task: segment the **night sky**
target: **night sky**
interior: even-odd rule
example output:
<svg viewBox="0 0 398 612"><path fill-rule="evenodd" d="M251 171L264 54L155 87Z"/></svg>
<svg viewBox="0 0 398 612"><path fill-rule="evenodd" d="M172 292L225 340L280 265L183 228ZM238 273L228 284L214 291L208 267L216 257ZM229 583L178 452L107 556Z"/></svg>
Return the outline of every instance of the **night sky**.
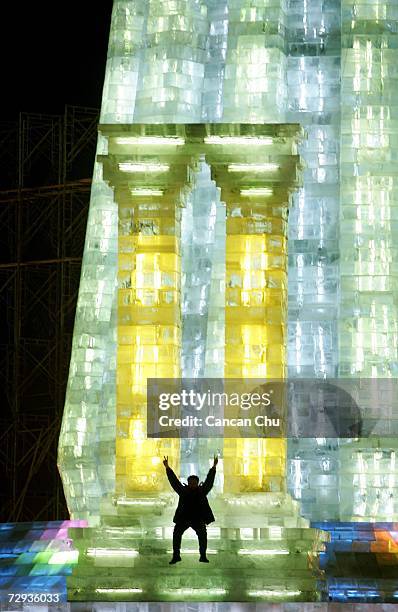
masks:
<svg viewBox="0 0 398 612"><path fill-rule="evenodd" d="M63 3L21 2L5 3L2 7L2 37L0 37L0 46L2 70L2 93L1 100L3 120L13 120L19 112L62 113L65 104L100 108L112 6L112 0L93 1L89 0L69 0Z"/></svg>
<svg viewBox="0 0 398 612"><path fill-rule="evenodd" d="M47 433L47 416L52 414L56 403L58 384L66 386L66 378L55 383L56 377L67 371L74 312L72 300L78 286L80 268L76 263L65 269L65 286L71 295L65 308L60 345L69 347L60 358L62 362L59 367L47 359L47 349L57 338L58 320L52 313L59 307L61 286L53 272L62 269L49 264L23 268L19 289L15 293L21 300L20 332L22 341L19 345L14 342L15 309L14 282L8 282L8 269L2 272L0 303L0 353L3 375L12 372L6 385L3 377L0 392L2 427L5 421L7 436L0 462L0 473L7 475L0 488L0 521L67 518L67 511L61 492L55 462L57 435ZM63 115L65 104L100 109L113 0L86 0L48 3L25 0L18 2L2 3L0 47L1 60L0 135L4 138L0 159L0 175L1 189L14 189L16 185L16 168L17 130L9 129L8 123L16 123L20 112ZM21 255L24 261L58 257L57 225L60 218L54 199L27 199L21 205ZM13 264L16 260L16 245L17 209L12 201L0 210L0 263L10 266L10 273L14 274ZM65 243L65 254L78 258L83 250L85 211L89 201L88 195L59 201L81 219ZM47 157L47 147L45 155L37 154L25 169L24 186L55 183L53 159ZM73 169L78 179L91 177L95 147L91 145L78 156ZM20 421L14 414L16 355L19 359L18 381L24 428L34 423L34 434L19 434ZM36 459L35 440L44 440L38 452L40 456L31 472L31 452ZM18 437L16 462L13 454L15 430ZM45 365L42 369L36 369L41 359ZM20 495L23 502L19 508L16 502ZM48 496L52 501L50 507L46 506ZM10 462L19 467L15 472ZM42 453L43 445L49 454Z"/></svg>

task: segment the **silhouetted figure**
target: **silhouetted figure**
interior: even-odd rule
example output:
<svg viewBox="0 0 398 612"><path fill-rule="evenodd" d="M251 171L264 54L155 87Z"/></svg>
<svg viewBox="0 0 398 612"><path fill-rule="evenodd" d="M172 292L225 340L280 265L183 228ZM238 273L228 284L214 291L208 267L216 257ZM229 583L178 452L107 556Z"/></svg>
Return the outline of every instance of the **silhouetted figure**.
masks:
<svg viewBox="0 0 398 612"><path fill-rule="evenodd" d="M180 551L182 535L190 526L196 532L199 542L200 562L208 563L209 561L206 556L207 544L207 534L206 525L214 521L215 519L207 499L207 495L213 486L216 472L216 466L218 462L217 456L214 456L214 462L212 468L210 469L204 482L200 484L198 476L194 475L189 476L187 480L188 484L182 484L168 464L168 457L164 457L163 463L166 469L166 473L169 481L172 487L179 496L179 502L173 520L175 524L173 535L173 556L169 564L174 564L181 561Z"/></svg>

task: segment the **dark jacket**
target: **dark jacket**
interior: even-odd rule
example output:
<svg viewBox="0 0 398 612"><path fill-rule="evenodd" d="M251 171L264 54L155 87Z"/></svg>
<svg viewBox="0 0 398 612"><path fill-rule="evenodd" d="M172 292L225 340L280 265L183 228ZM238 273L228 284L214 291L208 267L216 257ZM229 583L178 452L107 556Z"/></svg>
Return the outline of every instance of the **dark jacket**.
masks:
<svg viewBox="0 0 398 612"><path fill-rule="evenodd" d="M166 471L168 479L172 487L179 496L179 502L173 520L176 523L202 521L208 524L215 521L215 518L208 502L207 495L213 486L216 472L214 465L209 471L204 482L194 489L190 489L187 485L182 484L176 476L172 469L169 466Z"/></svg>

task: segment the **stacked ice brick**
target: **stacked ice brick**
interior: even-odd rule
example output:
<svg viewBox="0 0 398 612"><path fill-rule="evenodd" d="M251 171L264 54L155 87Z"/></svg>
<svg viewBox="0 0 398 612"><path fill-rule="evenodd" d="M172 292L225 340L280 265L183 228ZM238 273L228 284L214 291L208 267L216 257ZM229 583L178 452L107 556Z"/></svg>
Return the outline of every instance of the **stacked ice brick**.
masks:
<svg viewBox="0 0 398 612"><path fill-rule="evenodd" d="M146 440L147 408L146 398L148 378L178 378L181 374L181 271L180 226L181 218L179 188L185 181L186 167L170 168L170 172L157 174L139 171L152 166L160 151L147 144L145 156L141 145L138 169L120 173L120 182L116 184L112 179L112 169L104 162L104 176L115 187L115 197L118 204L119 224L117 351L116 491L121 495L136 491L151 493L163 490L166 485L161 457L168 455L172 464L178 464L180 443L176 440ZM165 193L170 185L172 194Z"/></svg>
<svg viewBox="0 0 398 612"><path fill-rule="evenodd" d="M329 2L317 0L290 0L288 4L288 120L302 123L307 135L299 150L304 163L303 185L294 195L289 217L289 337L288 347L289 377L300 378L316 378L333 377L336 373L338 354L337 349L338 267L339 247L338 241L339 197L340 80L340 33L341 11L340 0ZM318 438L309 438L289 442L288 481L291 493L301 501L302 512L312 518L336 518L338 514L338 450L336 441ZM303 412L309 407L302 405Z"/></svg>
<svg viewBox="0 0 398 612"><path fill-rule="evenodd" d="M272 493L251 495L218 497L210 501L218 523L208 527L208 549L209 565L198 563L197 539L191 529L184 534L181 552L183 561L171 569L168 564L172 550L171 540L174 500L172 495L164 494L154 501L156 508L140 505L138 499L130 499L131 505L113 505L106 500L102 506L102 526L95 529L74 529L69 532L79 553L79 566L68 579L68 601L128 601L145 602L164 601L187 602L205 601L212 609L217 601L242 602L314 601L320 598L319 591L324 589L321 574L311 571L311 566L316 567L319 552L324 550L324 533L308 528L308 522L299 516L298 503L283 494ZM139 603L136 610L147 610L151 604Z"/></svg>
<svg viewBox="0 0 398 612"><path fill-rule="evenodd" d="M283 122L285 118L286 102L286 62L285 47L286 5L283 0L227 0L228 35L224 67L221 61L222 89L222 121L257 123ZM260 230L253 230L250 221L251 214L256 218L259 226L269 224L269 211L260 210L262 205L253 201L252 208L234 212L234 205L230 201L227 206L227 233L233 233L227 237L226 257L230 259L230 274L226 283L233 284L235 258L247 261L254 256L259 244L267 251L272 249ZM271 332L260 325L262 332L254 332L255 326L245 328L245 317L250 317L248 303L241 304L228 297L225 302L231 312L241 312L242 330L247 329L245 339L236 331L239 325L233 325L231 321L235 315L230 315L226 339L226 363L225 376L241 376L252 377L264 372L264 363L254 366L252 362L242 360L240 370L237 358L239 347L252 356L263 347L266 333L271 337ZM224 482L228 490L239 490L237 475L250 456L255 464L260 466L265 449L261 442L229 440L224 442L228 468L228 477ZM282 444L276 445L271 441L267 450L270 459L268 465L271 473L273 462L277 464L275 481L278 481L278 471L284 462L285 451ZM240 232L230 227L241 223L242 240L232 234ZM221 47L225 44L225 38L211 40ZM280 318L271 322L270 328L281 326ZM252 261L253 276L261 273ZM239 287L229 289L230 293L239 293ZM283 370L284 355L279 354ZM267 377L273 367L268 364ZM235 214L242 219L231 219ZM278 344L278 338L269 341ZM273 228L270 233L279 234ZM243 301L246 294L242 291ZM219 113L213 119L218 120ZM225 26L220 31L225 32ZM254 289L250 295L255 295Z"/></svg>
<svg viewBox="0 0 398 612"><path fill-rule="evenodd" d="M220 202L220 191L211 179L209 166L202 160L192 174L191 184L192 190L188 196L182 214L181 242L182 260L182 372L183 378L223 377L224 347L224 293L223 289L225 273L225 207ZM181 474L186 477L193 473L199 472L202 458L210 456L216 445L212 440L211 450L204 440L190 438L181 442Z"/></svg>
<svg viewBox="0 0 398 612"><path fill-rule="evenodd" d="M336 337L338 270L339 150L340 70L340 1L326 3L313 0L305 3L291 0L288 13L289 50L288 65L288 83L289 89L288 120L305 125L306 137L299 150L305 165L303 173L303 185L294 195L289 217L289 297L290 333L289 370L291 376L308 378L330 376L336 373L337 354Z"/></svg>
<svg viewBox="0 0 398 612"><path fill-rule="evenodd" d="M341 255L341 297L339 319L339 337L340 349L339 372L342 377L381 378L395 377L398 371L397 348L398 335L397 292L397 252L396 237L398 213L397 151L398 113L397 29L398 23L398 6L395 0L354 1L342 0L342 122L340 249ZM392 520L398 511L398 468L396 462L398 439L362 440L345 445L340 449L342 469L340 480L341 520Z"/></svg>
<svg viewBox="0 0 398 612"><path fill-rule="evenodd" d="M260 456L252 462L252 467L272 455L270 463L276 466L277 474L268 475L274 492L264 493L256 480L257 494L241 497L234 494L218 498L213 504L221 529L214 543L217 569L199 568L190 561L174 575L159 570L169 553L169 534L164 531L171 523L173 510L170 495L134 488L133 468L142 464L122 465L117 486L111 481L92 497L86 483L88 472L80 469L88 456L94 482L100 482L98 474L111 465L100 454L101 432L96 423L103 401L98 392L95 405L90 396L75 395L76 406L67 401L60 443L61 465L69 507L94 521L101 515L101 527L88 529L81 550L88 563L82 562L69 584L75 599L88 597L145 600L220 598L234 600L315 599L319 596L319 584L308 562L316 564L317 552L322 548L321 533L308 529L308 522L300 517L298 505L284 490L284 443L262 444ZM286 100L285 5L281 2L226 2L229 13L228 39L222 4L209 3L209 20L201 2L193 1L148 2L116 2L112 27L109 74L104 93L103 123L192 123L214 112L214 119L265 123L283 121ZM225 211L216 198L215 224L195 233L193 226L213 209L206 200L215 189L206 168L202 168L189 206L183 212L182 224L192 223L192 244L184 246L183 264L189 271L189 258L204 253L213 240L210 275L186 276L182 292L198 291L200 298L194 306L192 320L183 320L183 357L193 352L199 360L186 361L186 371L214 376L222 374L224 359L224 319ZM89 297L83 283L78 300L88 299L83 319L79 302L74 338L91 316L93 341L109 332L112 342L106 347L110 364L125 365L115 351L116 330L121 321L115 319L117 256L117 213L112 193L102 181L102 168L98 166L94 189L105 189L113 244L103 242L107 216L101 212L97 219L104 225L97 227L90 216L86 239L100 234L104 256L97 267L96 251L86 249L83 271L96 269L100 283L108 272L111 283L93 286ZM286 302L286 222L278 208L261 212L261 201L246 207L249 212L235 221L231 213L229 236L234 245L241 245L238 228L256 224L257 230L250 238L250 267L257 265L256 243L262 242L265 254L281 269L264 293L279 315L275 327L273 372L285 372L284 309ZM103 413L108 421L108 448L114 462L114 437L120 442L127 431L136 446L143 438L125 418L119 414L115 433L115 390ZM126 542L125 526L142 528L137 535L138 557L134 556L133 542ZM197 453L202 469L211 449L204 440ZM98 391L103 388L109 369L104 358L98 379ZM269 224L269 216L275 217L270 236L262 236L261 223ZM131 241L121 215L120 244ZM137 348L133 340L127 348L134 355L148 353L147 346ZM84 416L76 431L73 411L84 408ZM208 98L203 91L213 76L225 80L217 86L213 80ZM224 74L224 47L227 39L230 52L226 62L229 72ZM246 300L249 293L254 305L261 292L241 291ZM191 326L206 334L199 340L189 333ZM247 346L259 345L253 327ZM155 252L156 236L143 236L151 242L150 256ZM158 527L162 529L160 543L151 537ZM250 459L256 458L258 444L251 444ZM71 388L76 380L73 357L70 381ZM142 247L142 232L136 232L137 246ZM108 527L114 530L113 541L108 540ZM99 155L107 153L101 140ZM223 90L224 114L219 106ZM139 289L131 273L132 289ZM98 212L93 202L89 215ZM128 376L127 367L117 373ZM131 566L137 582L132 583ZM237 71L233 63L243 64ZM111 299L105 302L108 288ZM136 42L129 37L135 31ZM258 373L255 362L251 371ZM246 536L253 541L245 545ZM265 276L264 265L259 274ZM125 253L120 253L119 264Z"/></svg>
<svg viewBox="0 0 398 612"><path fill-rule="evenodd" d="M394 232L396 181L391 164L396 146L395 40L396 2L344 2L342 164L342 203L340 228L342 251L342 291L339 334L336 330L338 130L340 2L292 0L286 5L278 0L161 1L115 0L101 118L102 123L223 121L283 121L286 104L286 65L289 97L287 120L303 122L309 135L300 152L306 162L303 189L298 193L289 219L289 376L330 376L337 370L336 341L340 338L340 376L395 376L397 371L396 347L397 341ZM97 163L95 168L65 410L60 440L59 462L71 517L98 516L100 496L114 490L116 323L117 212L112 192L102 180L102 167ZM340 461L363 466L374 474L367 481L378 507L388 499L379 494L382 478L356 446L329 449L329 441L318 440L291 447L289 475L291 490L302 503L306 514L315 518L338 518L336 490L341 490L345 516L356 516L349 492L356 487L357 504L367 505L362 467L339 482ZM215 376L221 373L223 335L221 276L212 277L205 354L205 374ZM373 464L389 466L395 484L395 446L389 443L380 462L377 456ZM106 153L100 138L97 153ZM217 242L225 233L220 222ZM359 514L368 516L368 508Z"/></svg>
<svg viewBox="0 0 398 612"><path fill-rule="evenodd" d="M342 352L340 359L340 372L341 376L388 377L397 375L397 306L396 268L397 249L394 240L397 212L396 193L397 189L396 148L398 95L397 84L397 41L398 7L395 2L358 2L343 2L342 143L341 267L342 285L340 320L340 341Z"/></svg>
<svg viewBox="0 0 398 612"><path fill-rule="evenodd" d="M99 501L103 494L114 489L115 421L116 315L115 301L117 246L117 210L111 190L102 180L100 165L95 165L79 293L75 321L72 351L64 413L59 442L58 461L71 518L87 518L98 511Z"/></svg>
<svg viewBox="0 0 398 612"><path fill-rule="evenodd" d="M217 252L219 260L223 254L221 250L222 244L216 243L217 221L217 213L218 207L224 208L220 203L220 193L214 182L210 180L210 167L202 161L194 178L193 189L190 195L183 215L181 238L183 266L183 301L182 305L183 323L183 341L182 364L183 376L187 378L198 378L216 376L211 370L219 369L222 356L218 353L212 357L211 352L206 353L206 349L208 340L207 336L210 323L210 316L212 279L217 272L214 268L214 257ZM213 287L214 294L222 281L222 277L218 282L218 287ZM211 365L207 362L213 357Z"/></svg>
<svg viewBox="0 0 398 612"><path fill-rule="evenodd" d="M113 10L110 34L101 113L101 123L131 123L133 119L140 63L142 58L143 37L147 21L148 5L140 0L115 0Z"/></svg>
<svg viewBox="0 0 398 612"><path fill-rule="evenodd" d="M117 211L112 192L102 179L102 166L96 162L95 168L82 269L82 276L76 315L72 354L66 401L59 446L58 461L71 516L89 517L93 524L99 521L99 499L105 494L115 490L116 324L117 228ZM199 121L201 116L207 24L205 6L195 0L173 2L116 0L114 5L101 117L101 123L129 123L141 120L152 122L174 122ZM97 150L98 154L106 153L105 146L100 136ZM212 342L214 350L222 350L223 338ZM211 306L213 314L211 325L215 325L215 309ZM136 106L137 87L139 98ZM214 351L210 357L214 360Z"/></svg>
<svg viewBox="0 0 398 612"><path fill-rule="evenodd" d="M286 61L285 48L286 4L284 0L228 0L228 41L223 88L223 121L228 121L261 123L262 122L283 122L285 117L286 103Z"/></svg>
<svg viewBox="0 0 398 612"><path fill-rule="evenodd" d="M205 65L209 66L208 34L209 28L205 3L194 0L164 1L150 0L147 4L148 16L145 35L141 43L143 47L134 122L168 123L200 122L202 118ZM215 310L209 293L215 269L212 261L214 242L215 220L218 211L219 223L223 210L215 186L211 183L208 169L204 164L198 169L196 185L193 181L191 198L182 212L182 225L188 229L191 221L195 221L194 227L202 227L207 236L208 247L212 251L207 255L209 270L195 268L196 278L189 272L183 279L182 289L190 301L190 306L185 302L187 316L183 318L182 327L184 334L182 376L204 376L207 336L208 310ZM186 471L198 472L198 454L205 443L182 442L181 457ZM195 228L188 243L192 253L187 252L183 260L188 265L193 253L201 260L200 252L206 249L203 239ZM208 339L219 353L223 346L223 336L217 333L222 328L219 324L216 330L211 329ZM215 204L211 206L211 213L206 219L205 210L209 212L209 195ZM196 310L196 323L192 323L190 308ZM195 341L195 328L202 328ZM213 291L213 300L219 301L219 296ZM213 71L209 67L207 80ZM197 300L197 294L203 297Z"/></svg>
<svg viewBox="0 0 398 612"><path fill-rule="evenodd" d="M58 463L71 518L87 518L94 524L99 521L99 503L102 496L115 490L115 418L116 396L116 311L118 214L112 191L102 179L102 165L95 163L78 301L76 311L72 350L64 413L59 441ZM144 15L141 1L116 0L113 8L111 30L101 116L102 123L131 122L134 107L139 56L137 40L141 40ZM99 137L96 154L106 153L106 143Z"/></svg>
<svg viewBox="0 0 398 612"><path fill-rule="evenodd" d="M134 122L146 122L150 123L165 122L199 122L202 114L202 97L208 26L206 14L206 6L199 0L149 0L148 18L140 73Z"/></svg>
<svg viewBox="0 0 398 612"><path fill-rule="evenodd" d="M209 29L208 34L207 53L204 77L204 88L202 102L202 120L209 123L220 121L223 113L223 83L227 50L229 17L227 4L228 0L206 0Z"/></svg>

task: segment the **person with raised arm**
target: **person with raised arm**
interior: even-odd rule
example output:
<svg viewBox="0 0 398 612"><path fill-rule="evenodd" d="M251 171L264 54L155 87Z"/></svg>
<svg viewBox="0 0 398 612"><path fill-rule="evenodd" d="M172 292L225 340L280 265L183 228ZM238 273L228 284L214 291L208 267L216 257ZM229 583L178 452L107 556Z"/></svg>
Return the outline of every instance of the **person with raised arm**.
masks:
<svg viewBox="0 0 398 612"><path fill-rule="evenodd" d="M208 501L207 496L213 486L216 472L216 467L218 462L218 458L215 454L213 465L210 469L204 482L199 484L199 477L195 475L190 475L187 480L187 484L182 484L168 464L168 457L164 457L163 463L166 469L166 473L171 486L179 496L179 502L173 520L175 524L173 535L173 556L170 562L171 565L181 561L180 551L182 536L185 531L190 527L196 532L199 543L200 562L207 563L209 562L206 555L207 547L207 531L206 526L210 523L216 521Z"/></svg>

